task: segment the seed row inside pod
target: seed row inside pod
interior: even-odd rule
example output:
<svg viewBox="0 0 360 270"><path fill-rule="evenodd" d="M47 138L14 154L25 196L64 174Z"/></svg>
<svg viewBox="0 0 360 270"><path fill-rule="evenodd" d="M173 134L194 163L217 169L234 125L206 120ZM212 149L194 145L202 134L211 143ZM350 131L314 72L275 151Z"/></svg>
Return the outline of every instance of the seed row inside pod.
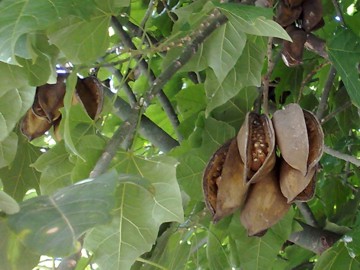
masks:
<svg viewBox="0 0 360 270"><path fill-rule="evenodd" d="M263 235L267 229L274 225L286 214L292 202L310 200L314 195L317 165L322 155L324 138L320 123L312 113L304 110L297 104L290 104L282 110L275 112L272 120L266 115L260 115L253 112L248 113L236 137L227 142L216 151L206 167L203 178L203 188L206 204L213 216L213 221L216 222L240 209L240 221L247 230L249 236L256 235ZM274 155L276 146L279 150L279 156Z"/></svg>

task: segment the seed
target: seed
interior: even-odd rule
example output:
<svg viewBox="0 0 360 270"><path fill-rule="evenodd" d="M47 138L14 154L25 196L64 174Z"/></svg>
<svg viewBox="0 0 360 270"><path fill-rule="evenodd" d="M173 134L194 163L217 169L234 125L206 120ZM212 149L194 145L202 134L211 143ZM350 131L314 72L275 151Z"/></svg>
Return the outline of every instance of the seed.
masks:
<svg viewBox="0 0 360 270"><path fill-rule="evenodd" d="M258 159L260 160L261 164L265 161L266 157L267 156L263 153L258 153Z"/></svg>
<svg viewBox="0 0 360 270"><path fill-rule="evenodd" d="M260 169L258 168L260 168L262 164L260 160L258 158L254 158L252 163L251 164L251 170L256 171Z"/></svg>
<svg viewBox="0 0 360 270"><path fill-rule="evenodd" d="M254 148L258 148L262 146L261 145L259 142L255 142L254 144Z"/></svg>

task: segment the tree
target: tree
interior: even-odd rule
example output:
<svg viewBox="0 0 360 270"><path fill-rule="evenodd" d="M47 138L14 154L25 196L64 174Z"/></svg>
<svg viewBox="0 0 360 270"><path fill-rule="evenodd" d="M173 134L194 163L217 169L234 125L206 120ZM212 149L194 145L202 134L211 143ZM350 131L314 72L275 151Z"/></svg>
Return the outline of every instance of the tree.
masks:
<svg viewBox="0 0 360 270"><path fill-rule="evenodd" d="M358 269L360 264L359 202L359 91L359 1L322 1L324 25L319 29L308 29L302 44L273 19L282 2L260 1L237 1L233 3L221 3L202 0L193 1L60 0L56 1L40 0L19 1L3 0L0 4L0 121L1 237L1 269L37 269L50 266L61 269L123 269ZM249 111L256 110L271 114L289 103L298 103L303 108L315 113L322 125L325 145L317 176L316 196L307 203L293 204L287 214L261 237L249 237L239 220L239 210L213 225L210 213L205 207L201 183L204 170L213 153L229 139L235 136ZM39 99L37 86L56 83L60 72L66 73L62 79L66 86L65 96L55 98L57 117L36 125L24 116ZM81 98L79 86L89 76L94 80L85 89L95 88L95 110L102 108L101 113L89 114L88 102ZM280 56L286 54L283 44L291 36L296 44L296 62L285 65ZM28 139L20 133L23 129L42 133Z"/></svg>

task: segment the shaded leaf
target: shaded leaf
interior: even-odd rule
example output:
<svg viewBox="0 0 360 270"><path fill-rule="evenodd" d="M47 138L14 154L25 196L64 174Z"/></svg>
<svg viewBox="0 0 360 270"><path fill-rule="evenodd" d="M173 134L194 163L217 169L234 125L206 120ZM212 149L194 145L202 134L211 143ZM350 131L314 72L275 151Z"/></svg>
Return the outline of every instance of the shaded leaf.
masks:
<svg viewBox="0 0 360 270"><path fill-rule="evenodd" d="M112 211L115 206L115 198L116 188L121 181L130 181L135 177L127 175L117 175L114 171L92 179L88 179L70 186L63 188L51 196L41 196L27 200L22 203L20 212L9 217L9 225L18 235L22 240L26 246L30 247L38 253L56 256L62 256L70 254L76 251L80 247L77 238L90 228L100 224L109 223L112 219Z"/></svg>
<svg viewBox="0 0 360 270"><path fill-rule="evenodd" d="M342 79L346 87L346 89L353 103L358 107L360 107L360 94L358 90L360 87L359 73L360 61L360 38L354 34L350 29L345 29L340 31L329 41L328 48L329 57L332 62L336 68Z"/></svg>
<svg viewBox="0 0 360 270"><path fill-rule="evenodd" d="M17 213L20 209L18 203L10 196L4 192L5 191L0 190L0 210L1 210L7 214L9 215Z"/></svg>
<svg viewBox="0 0 360 270"><path fill-rule="evenodd" d="M18 141L18 138L16 134L17 133L11 132L9 136L2 141L0 141L0 168L2 168L9 165L14 159L16 154Z"/></svg>

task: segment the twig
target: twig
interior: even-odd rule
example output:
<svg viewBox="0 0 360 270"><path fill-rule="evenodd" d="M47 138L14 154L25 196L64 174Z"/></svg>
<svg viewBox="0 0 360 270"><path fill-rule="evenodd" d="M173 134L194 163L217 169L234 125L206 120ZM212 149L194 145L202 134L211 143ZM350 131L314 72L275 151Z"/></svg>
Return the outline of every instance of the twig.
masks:
<svg viewBox="0 0 360 270"><path fill-rule="evenodd" d="M320 121L322 125L324 124L331 119L336 115L341 112L345 110L350 107L351 107L352 104L351 101L347 101L346 103L339 107L335 110L327 115L320 120L322 121Z"/></svg>
<svg viewBox="0 0 360 270"><path fill-rule="evenodd" d="M178 139L180 142L183 138L178 128L180 122L179 121L176 113L171 103L161 88L157 94L158 98L174 129L176 133ZM124 45L133 50L137 49L127 32L124 30L121 24L116 17L112 16L111 21L117 33L120 37ZM152 85L156 79L155 75L149 67L146 61L139 56L134 56L138 60L139 66L143 74L147 75L149 80Z"/></svg>
<svg viewBox="0 0 360 270"><path fill-rule="evenodd" d="M197 50L199 45L212 33L220 26L226 22L227 22L227 17L219 12L218 9L214 9L214 10L204 22L200 24L200 27L194 31L194 35L192 40L189 43L184 49L180 56L174 60L170 64L156 79L148 90L145 96L145 101L144 105L149 106L152 99L160 92L162 88L166 83L183 65L189 61L191 57L195 54Z"/></svg>
<svg viewBox="0 0 360 270"><path fill-rule="evenodd" d="M145 29L146 24L153 11L154 1L152 0L150 0L149 3L147 10L139 26L141 30L142 29Z"/></svg>
<svg viewBox="0 0 360 270"><path fill-rule="evenodd" d="M339 19L340 24L343 26L345 26L345 23L343 14L341 10L341 8L337 0L332 0L332 2L334 6L336 13L336 14Z"/></svg>
<svg viewBox="0 0 360 270"><path fill-rule="evenodd" d="M307 75L303 80L300 87L298 96L297 103L299 103L303 93L305 86L318 71L322 68L330 63L331 62L326 61L318 66L314 69L308 74Z"/></svg>
<svg viewBox="0 0 360 270"><path fill-rule="evenodd" d="M325 111L327 104L327 102L331 88L332 88L333 84L336 74L336 68L335 70L334 66L331 66L326 83L325 84L324 88L319 105L317 110L316 115L318 119L321 119L323 114Z"/></svg>
<svg viewBox="0 0 360 270"><path fill-rule="evenodd" d="M269 98L268 98L270 79L274 67L274 63L272 60L272 51L273 39L271 36L268 40L267 49L267 60L268 64L267 71L266 75L264 76L263 83L263 109L265 114L267 114L269 113L268 108L268 104Z"/></svg>
<svg viewBox="0 0 360 270"><path fill-rule="evenodd" d="M311 226L316 228L320 226L319 225L314 216L310 208L307 203L303 202L296 202L296 205L304 218L307 224Z"/></svg>
<svg viewBox="0 0 360 270"><path fill-rule="evenodd" d="M329 155L333 156L342 160L349 162L358 167L360 167L360 159L358 159L350 155L345 154L330 148L328 146L324 145L324 152Z"/></svg>

